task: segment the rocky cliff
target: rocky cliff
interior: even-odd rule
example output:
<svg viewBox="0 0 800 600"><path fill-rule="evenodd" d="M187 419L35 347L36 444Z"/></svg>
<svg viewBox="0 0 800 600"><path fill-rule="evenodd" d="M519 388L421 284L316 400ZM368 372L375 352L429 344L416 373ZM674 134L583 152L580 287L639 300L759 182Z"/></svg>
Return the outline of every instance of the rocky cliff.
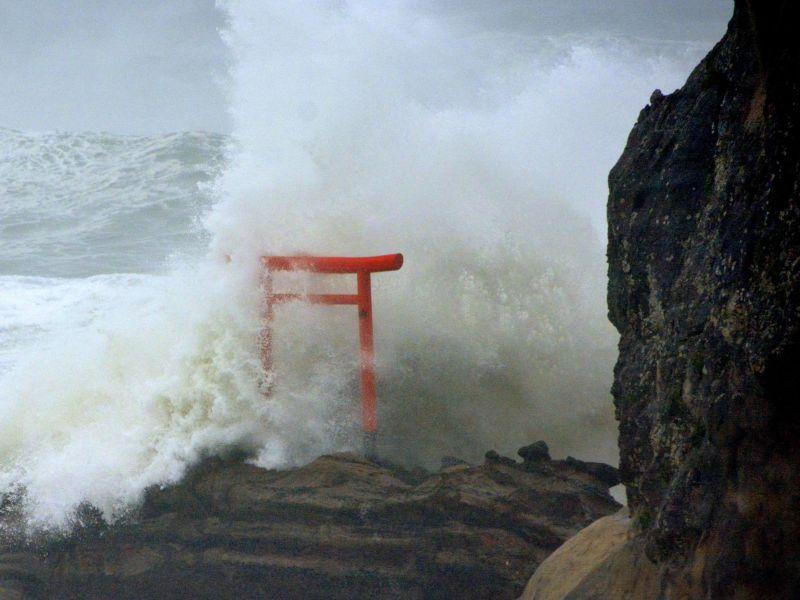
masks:
<svg viewBox="0 0 800 600"><path fill-rule="evenodd" d="M609 317L622 335L613 391L620 427L621 475L627 488L634 527L643 534L635 542L660 571L658 590L651 597L800 598L800 160L800 44L789 0L737 0L728 32L691 75L683 88L667 96L656 91L639 117L620 160L609 175Z"/></svg>
<svg viewBox="0 0 800 600"><path fill-rule="evenodd" d="M79 511L73 533L37 539L20 531L19 503L7 496L0 507L0 598L140 599L265 598L516 598L535 567L562 542L589 523L620 508L607 492L618 480L615 468L593 463L551 460L543 442L521 449L522 463L490 452L482 465L474 466L452 459L436 474L376 464L353 455L324 456L301 468L278 471L261 469L240 460L209 459L197 467L179 485L150 490L141 508L124 520L110 526L89 506Z"/></svg>

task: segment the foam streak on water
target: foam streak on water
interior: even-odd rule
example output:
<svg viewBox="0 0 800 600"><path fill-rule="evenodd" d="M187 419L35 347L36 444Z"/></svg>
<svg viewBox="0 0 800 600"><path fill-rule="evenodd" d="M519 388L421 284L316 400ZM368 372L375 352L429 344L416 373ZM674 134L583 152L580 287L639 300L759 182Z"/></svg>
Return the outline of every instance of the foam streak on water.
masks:
<svg viewBox="0 0 800 600"><path fill-rule="evenodd" d="M230 99L236 139L220 174L225 139L201 133L127 139L105 134L25 134L1 130L0 283L0 490L24 486L32 520L59 524L80 501L91 501L112 517L137 500L146 486L174 481L201 455L244 445L262 465L298 463L324 451L354 446L358 391L355 316L349 307L281 307L275 339L277 381L272 398L264 400L258 349L261 310L256 257L265 253L367 254L402 251L407 259L402 271L374 276L382 452L395 459L430 464L448 452L476 460L490 446L506 452L535 439L547 439L555 453L614 461L614 425L608 390L616 340L606 320L602 237L605 178L643 101L654 87L674 87L701 50L657 49L611 41L532 38L423 11L420 4L393 2L271 2L238 0L223 3L231 18L225 36L234 58ZM279 281L286 288L328 285L302 278ZM195 217L205 212L202 231Z"/></svg>

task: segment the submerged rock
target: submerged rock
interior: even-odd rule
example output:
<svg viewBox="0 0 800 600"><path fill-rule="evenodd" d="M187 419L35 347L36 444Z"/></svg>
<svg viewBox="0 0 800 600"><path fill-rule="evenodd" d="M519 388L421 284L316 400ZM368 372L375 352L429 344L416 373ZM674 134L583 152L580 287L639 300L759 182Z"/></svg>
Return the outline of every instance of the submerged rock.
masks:
<svg viewBox="0 0 800 600"><path fill-rule="evenodd" d="M96 513L87 510L87 524L65 539L31 543L7 541L0 550L0 598L516 598L533 571L543 559L579 529L619 508L603 480L572 468L564 461L549 461L549 473L529 472L510 458L474 467L466 465L421 477L418 473L371 462L350 453L322 457L301 468L269 471L238 460L208 459L190 472L181 484L150 490L136 516L112 526L96 522Z"/></svg>

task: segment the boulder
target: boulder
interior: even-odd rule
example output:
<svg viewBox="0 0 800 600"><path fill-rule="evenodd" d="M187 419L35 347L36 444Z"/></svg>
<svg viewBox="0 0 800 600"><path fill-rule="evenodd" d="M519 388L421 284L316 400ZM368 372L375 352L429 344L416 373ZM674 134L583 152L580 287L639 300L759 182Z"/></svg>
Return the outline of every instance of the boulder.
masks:
<svg viewBox="0 0 800 600"><path fill-rule="evenodd" d="M624 545L630 536L630 519L625 508L615 514L601 518L565 542L539 566L529 581L520 600L562 600L573 590L593 571Z"/></svg>
<svg viewBox="0 0 800 600"><path fill-rule="evenodd" d="M546 443L541 440L527 446L523 447L518 450L518 455L522 458L525 463L537 463L543 461L549 461L550 459L549 449Z"/></svg>

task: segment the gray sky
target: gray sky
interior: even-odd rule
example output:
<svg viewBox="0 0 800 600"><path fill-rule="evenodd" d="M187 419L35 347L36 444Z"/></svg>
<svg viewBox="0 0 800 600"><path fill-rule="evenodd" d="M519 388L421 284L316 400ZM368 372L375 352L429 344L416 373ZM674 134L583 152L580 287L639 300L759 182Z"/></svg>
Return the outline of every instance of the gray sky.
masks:
<svg viewBox="0 0 800 600"><path fill-rule="evenodd" d="M225 21L212 0L0 0L0 127L28 130L98 130L142 134L181 130L229 131L230 126L226 111L224 76L229 55L217 32ZM424 10L452 19L474 22L478 27L546 35L582 35L605 34L680 41L713 41L719 38L732 11L732 0L417 0Z"/></svg>
<svg viewBox="0 0 800 600"><path fill-rule="evenodd" d="M145 133L198 129L225 132L228 128L223 87L218 80L224 75L227 52L217 32L223 21L212 0L0 0L0 126L27 130L104 130L126 133Z"/></svg>

